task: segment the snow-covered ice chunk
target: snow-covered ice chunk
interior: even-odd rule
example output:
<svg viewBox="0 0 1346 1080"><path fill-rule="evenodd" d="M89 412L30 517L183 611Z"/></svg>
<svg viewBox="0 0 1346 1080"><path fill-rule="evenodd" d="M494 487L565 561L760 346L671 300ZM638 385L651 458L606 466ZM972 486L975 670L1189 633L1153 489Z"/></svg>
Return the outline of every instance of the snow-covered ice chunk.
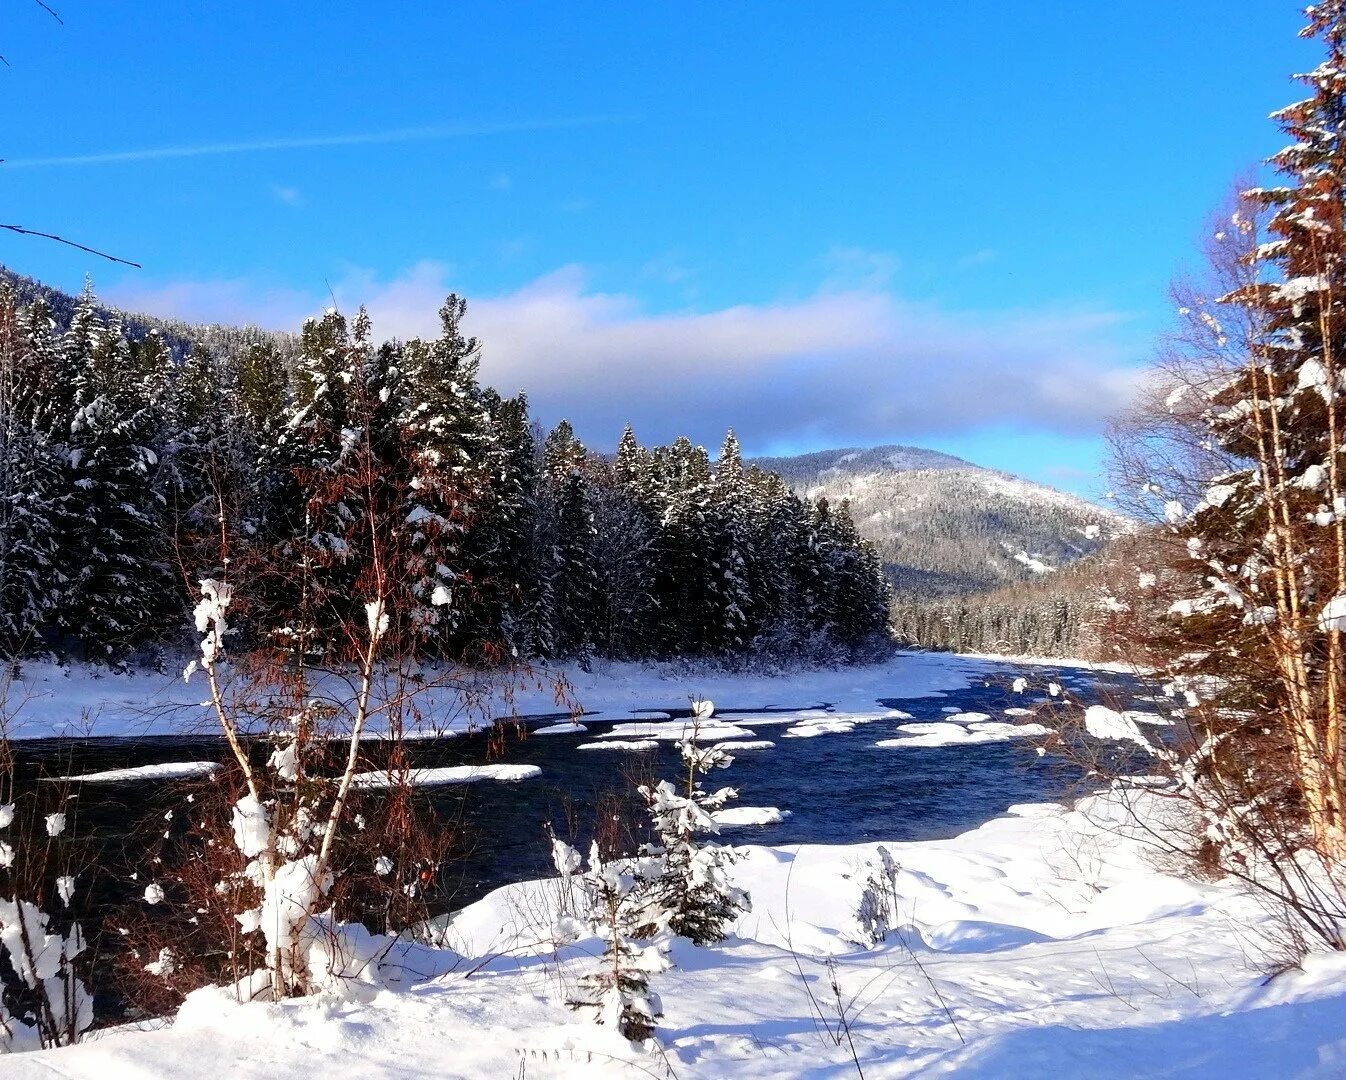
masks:
<svg viewBox="0 0 1346 1080"><path fill-rule="evenodd" d="M786 737L799 738L815 737L830 734L842 734L854 731L855 721L850 719L830 719L805 722L790 728L784 733Z"/></svg>
<svg viewBox="0 0 1346 1080"><path fill-rule="evenodd" d="M1049 734L1049 729L1040 724L1017 724L986 720L973 722L966 726L948 722L900 725L898 730L909 733L906 737L881 740L874 745L884 748L927 748L981 744L1020 738L1037 737Z"/></svg>
<svg viewBox="0 0 1346 1080"><path fill-rule="evenodd" d="M87 783L129 782L147 780L182 779L208 775L220 767L219 763L204 761L172 762L108 770L80 775L70 775L46 779L56 781L69 781Z"/></svg>
<svg viewBox="0 0 1346 1080"><path fill-rule="evenodd" d="M689 721L665 721L653 723L635 722L614 725L609 731L600 734L599 738L654 740L679 742L691 738L695 734L697 742L709 742L737 738L751 738L755 732L737 725L715 721L696 723Z"/></svg>
<svg viewBox="0 0 1346 1080"><path fill-rule="evenodd" d="M517 782L538 777L542 774L541 768L535 765L523 764L486 764L414 769L407 771L407 783L413 786L439 786L465 784L488 781ZM399 777L390 775L386 770L356 774L352 779L352 787L375 789L390 787L401 782Z"/></svg>
<svg viewBox="0 0 1346 1080"><path fill-rule="evenodd" d="M727 808L713 812L712 817L716 824L724 827L747 826L756 826L779 823L791 815L791 811L773 807L752 807L743 806Z"/></svg>

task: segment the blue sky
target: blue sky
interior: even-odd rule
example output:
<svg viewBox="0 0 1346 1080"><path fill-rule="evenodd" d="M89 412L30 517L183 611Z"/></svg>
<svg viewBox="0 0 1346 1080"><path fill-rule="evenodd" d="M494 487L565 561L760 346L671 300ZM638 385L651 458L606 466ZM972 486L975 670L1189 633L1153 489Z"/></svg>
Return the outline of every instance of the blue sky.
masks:
<svg viewBox="0 0 1346 1080"><path fill-rule="evenodd" d="M569 414L592 444L611 445L626 419L650 442L684 431L711 445L732 422L749 450L773 452L893 441L935 447L1076 491L1097 491L1103 417L1122 402L1169 315L1166 283L1193 259L1203 222L1235 179L1281 144L1265 114L1296 96L1287 76L1316 62L1295 6L1280 2L972 3L549 3L178 5L69 1L60 26L35 5L11 4L0 44L7 100L0 173L6 221L53 230L143 263L133 272L32 239L0 241L0 261L57 286L76 288L88 272L108 299L155 313L287 327L331 302L368 304L387 335L431 331L437 298L451 287L469 297L487 379L508 392L524 385L544 422Z"/></svg>

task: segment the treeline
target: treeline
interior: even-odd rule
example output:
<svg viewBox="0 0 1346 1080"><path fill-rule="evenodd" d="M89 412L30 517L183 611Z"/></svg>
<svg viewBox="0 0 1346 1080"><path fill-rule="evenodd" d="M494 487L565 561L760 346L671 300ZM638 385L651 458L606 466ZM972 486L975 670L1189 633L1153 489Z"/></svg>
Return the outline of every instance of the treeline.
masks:
<svg viewBox="0 0 1346 1080"><path fill-rule="evenodd" d="M916 599L895 603L892 610L893 634L900 643L917 647L945 651L1102 660L1112 658L1100 637L1099 628L1106 615L1106 597L1123 589L1119 577L1131 574L1129 561L1144 540L1141 533L1117 538L1105 549L1033 581L1012 583L987 593L939 599Z"/></svg>
<svg viewBox="0 0 1346 1080"><path fill-rule="evenodd" d="M1080 640L1093 607L1083 599L1048 594L1016 599L1002 596L1000 589L995 593L895 605L893 612L893 630L897 641L922 648L943 651L1053 657L1083 657Z"/></svg>
<svg viewBox="0 0 1346 1080"><path fill-rule="evenodd" d="M0 289L0 651L10 656L56 653L116 663L182 641L200 578L234 582L236 636L287 634L308 654L366 615L360 597L387 596L388 631L410 655L473 660L601 655L630 659L808 649L853 650L884 634L888 594L878 558L856 532L846 508L799 499L774 474L743 465L732 432L715 461L685 438L647 450L626 430L614 458L588 452L564 421L543 438L523 396L503 397L478 381L478 344L460 331L465 303L450 296L438 339L376 344L364 312L349 320L334 312L306 323L297 338L214 334L185 350L156 328L138 336L86 291L64 319L39 294L26 300Z"/></svg>

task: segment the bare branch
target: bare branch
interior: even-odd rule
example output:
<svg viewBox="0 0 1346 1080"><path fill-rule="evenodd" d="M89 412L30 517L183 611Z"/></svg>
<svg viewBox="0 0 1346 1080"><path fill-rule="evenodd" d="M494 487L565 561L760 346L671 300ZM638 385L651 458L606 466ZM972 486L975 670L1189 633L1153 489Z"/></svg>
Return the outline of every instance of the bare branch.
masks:
<svg viewBox="0 0 1346 1080"><path fill-rule="evenodd" d="M130 266L138 269L142 268L141 264L115 256L53 234L31 229L13 224L0 224L0 229L7 230L18 234L34 236L51 240L58 243L75 248L108 260L112 262Z"/></svg>
<svg viewBox="0 0 1346 1080"><path fill-rule="evenodd" d="M65 25L63 19L55 10L42 0L35 0L38 6L48 13L54 19L61 25Z"/></svg>

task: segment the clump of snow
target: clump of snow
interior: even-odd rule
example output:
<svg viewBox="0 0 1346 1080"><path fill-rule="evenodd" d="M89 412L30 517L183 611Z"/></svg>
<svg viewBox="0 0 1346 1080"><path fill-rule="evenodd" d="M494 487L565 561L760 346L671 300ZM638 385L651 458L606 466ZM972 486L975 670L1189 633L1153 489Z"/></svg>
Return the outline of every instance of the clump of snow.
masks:
<svg viewBox="0 0 1346 1080"><path fill-rule="evenodd" d="M1149 752L1154 752L1154 745L1140 729L1133 714L1125 714L1102 705L1091 705L1085 709L1084 721L1086 730L1093 737L1102 740L1134 742Z"/></svg>
<svg viewBox="0 0 1346 1080"><path fill-rule="evenodd" d="M178 968L178 958L171 948L165 947L160 949L157 959L144 965L143 970L158 977L165 977L174 973Z"/></svg>
<svg viewBox="0 0 1346 1080"><path fill-rule="evenodd" d="M1319 629L1325 632L1334 630L1339 631L1346 631L1346 595L1338 595L1330 600L1323 608L1318 618Z"/></svg>
<svg viewBox="0 0 1346 1080"><path fill-rule="evenodd" d="M638 740L605 739L601 741L578 744L577 750L613 750L631 752L641 752L657 749L659 742L650 739Z"/></svg>
<svg viewBox="0 0 1346 1080"><path fill-rule="evenodd" d="M331 888L332 880L330 872L318 873L318 855L312 854L280 864L264 884L259 926L267 945L267 955L280 957L280 969L288 985L296 979L295 961L300 932L310 920L310 914L319 909L319 902ZM307 945L322 947L318 940L310 940Z"/></svg>
<svg viewBox="0 0 1346 1080"><path fill-rule="evenodd" d="M270 819L264 807L251 795L246 795L237 801L232 812L232 826L236 845L242 854L249 858L253 858L265 851L270 844L271 832Z"/></svg>

